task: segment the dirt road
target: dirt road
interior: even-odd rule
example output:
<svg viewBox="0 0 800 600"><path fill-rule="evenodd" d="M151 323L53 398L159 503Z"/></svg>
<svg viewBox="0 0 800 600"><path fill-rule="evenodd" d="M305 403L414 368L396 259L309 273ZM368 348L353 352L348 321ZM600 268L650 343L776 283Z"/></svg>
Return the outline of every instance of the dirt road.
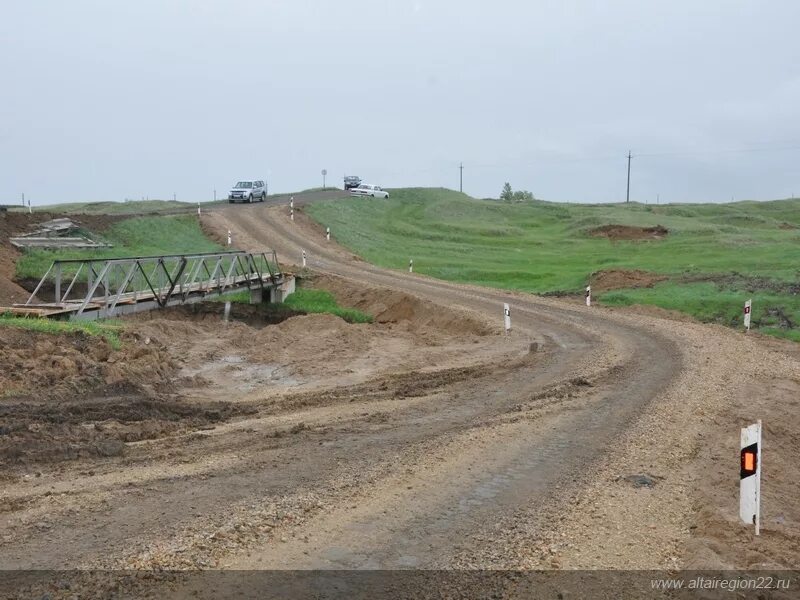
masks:
<svg viewBox="0 0 800 600"><path fill-rule="evenodd" d="M748 339L729 329L698 324L656 310L620 311L585 307L560 301L445 282L371 266L326 239L322 228L297 210L291 222L284 206L246 211L228 210L209 218L210 229L231 225L241 246L255 249L267 245L296 267L305 249L309 268L369 286L383 286L478 314L500 329L502 302L511 304L514 334L541 343L547 358L525 369L514 369L490 382L472 381L472 388L497 415L490 421L473 417L468 435L437 445L436 459L383 482L356 505L341 507L318 519L281 546L265 544L227 563L235 566L268 567L296 565L359 568L411 566L637 568L796 568L800 561L800 512L790 478L799 475L794 447L800 437L800 415L784 406L798 406L793 394L800 389L800 366L796 345L757 336ZM771 421L774 472L787 475L773 478L769 522L777 534L754 545L736 516L738 485L736 470L738 428L759 417ZM631 475L653 475L645 489L630 485ZM544 412L538 402L547 396L559 400ZM342 292L341 301L358 306L357 298Z"/></svg>
<svg viewBox="0 0 800 600"><path fill-rule="evenodd" d="M795 346L659 315L605 309L559 300L456 284L370 266L326 238L322 229L304 216L300 196L293 223L285 206L235 205L204 215L204 229L223 238L230 227L239 248L275 248L284 263L295 269L305 248L314 285L333 291L340 303L375 314L375 325L349 325L332 316L304 316L267 326L256 311L224 324L214 308L146 314L127 323L126 364L139 365L135 380L120 387L114 378L129 374L119 363L80 366L67 388L83 385L87 369L99 369L108 383L88 405L82 399L59 402L57 411L37 398L2 407L19 419L32 452L8 446L3 474L0 568L270 569L491 568L796 568L800 560L800 509L795 501L798 476L800 363ZM762 522L763 534L757 543L736 517L738 426L763 417L772 472ZM8 359L22 363L50 351L35 340ZM52 442L46 460L36 453L46 439L56 439L73 454L55 462ZM119 453L97 451L110 435L125 441ZM513 331L502 333L502 303L511 304ZM142 413L136 420L120 419L118 407L131 405ZM54 357L60 369L86 347L86 340L77 340L68 361ZM81 432L92 432L76 454ZM14 383L21 390L34 384L23 379ZM155 375L142 382L146 367Z"/></svg>
<svg viewBox="0 0 800 600"><path fill-rule="evenodd" d="M500 328L503 302L511 303L514 334L540 343L545 350L543 361L497 374L490 382L469 381L470 392L459 395L460 421L472 429L466 439L457 439L439 449L443 454L434 466L395 477L372 490L356 507L343 507L311 526L316 543L309 545L302 534L296 544L270 545L228 563L236 567L287 568L294 566L351 568L383 568L448 566L456 550L492 540L491 528L501 517L531 503L550 507L569 485L582 481L595 462L680 371L680 356L672 342L661 336L584 309L540 301L531 297L447 283L417 276L388 272L354 259L341 249L325 242L320 230L298 213L293 223L285 218L283 207L256 211L226 210L219 216L237 232L239 244L253 249L269 244L283 257L298 257L305 248L310 268L368 285L401 290L443 305L477 313ZM480 431L487 411L497 415L491 425L504 428L505 435L484 440ZM553 400L568 406L556 411L551 405L543 416L540 406ZM509 413L523 416L507 424ZM430 416L441 421L442 413Z"/></svg>

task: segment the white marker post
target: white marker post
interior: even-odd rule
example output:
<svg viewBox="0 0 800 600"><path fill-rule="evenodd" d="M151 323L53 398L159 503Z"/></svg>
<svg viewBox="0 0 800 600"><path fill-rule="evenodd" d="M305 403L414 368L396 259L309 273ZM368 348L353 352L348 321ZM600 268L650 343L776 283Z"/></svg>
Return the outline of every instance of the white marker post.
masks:
<svg viewBox="0 0 800 600"><path fill-rule="evenodd" d="M199 201L197 207L197 212L198 216L201 216L201 207Z"/></svg>
<svg viewBox="0 0 800 600"><path fill-rule="evenodd" d="M294 221L294 210L292 207L290 210L290 217L291 221Z"/></svg>
<svg viewBox="0 0 800 600"><path fill-rule="evenodd" d="M330 241L330 227L326 227L326 237L327 241Z"/></svg>
<svg viewBox="0 0 800 600"><path fill-rule="evenodd" d="M409 262L409 273L413 273L413 259L410 259Z"/></svg>
<svg viewBox="0 0 800 600"><path fill-rule="evenodd" d="M29 197L28 202L29 214L32 214L32 210L31 201Z"/></svg>
<svg viewBox="0 0 800 600"><path fill-rule="evenodd" d="M591 286L587 286L586 289L585 294L585 298L586 306L589 307L591 306Z"/></svg>
<svg viewBox="0 0 800 600"><path fill-rule="evenodd" d="M232 245L232 234L231 230L228 230L227 235L227 245L230 246Z"/></svg>
<svg viewBox="0 0 800 600"><path fill-rule="evenodd" d="M508 334L511 328L510 308L508 303L504 303L504 325L505 333Z"/></svg>
<svg viewBox="0 0 800 600"><path fill-rule="evenodd" d="M289 205L291 210L293 211L294 205L294 200L291 196Z"/></svg>
<svg viewBox="0 0 800 600"><path fill-rule="evenodd" d="M757 423L741 429L740 446L740 517L745 524L755 524L755 535L760 535L760 490L761 468L762 459L761 453L762 423L759 419Z"/></svg>
<svg viewBox="0 0 800 600"><path fill-rule="evenodd" d="M307 263L306 256L306 251L304 250L302 250L302 265L305 269Z"/></svg>
<svg viewBox="0 0 800 600"><path fill-rule="evenodd" d="M752 299L750 299L744 303L744 323L745 329L749 332L751 324L751 317Z"/></svg>

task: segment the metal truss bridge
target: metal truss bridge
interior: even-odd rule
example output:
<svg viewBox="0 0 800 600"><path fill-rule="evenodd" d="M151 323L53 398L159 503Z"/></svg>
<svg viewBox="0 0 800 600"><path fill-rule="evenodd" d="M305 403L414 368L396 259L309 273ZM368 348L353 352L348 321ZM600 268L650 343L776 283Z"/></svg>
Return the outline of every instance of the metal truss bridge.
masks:
<svg viewBox="0 0 800 600"><path fill-rule="evenodd" d="M51 266L25 304L18 304L7 310L13 314L72 319L94 319L202 301L210 296L218 296L249 290L251 302L270 301L282 301L294 288L294 277L281 272L275 252L270 250L254 253L237 251L209 253L125 258L56 260ZM53 303L41 301L52 294Z"/></svg>

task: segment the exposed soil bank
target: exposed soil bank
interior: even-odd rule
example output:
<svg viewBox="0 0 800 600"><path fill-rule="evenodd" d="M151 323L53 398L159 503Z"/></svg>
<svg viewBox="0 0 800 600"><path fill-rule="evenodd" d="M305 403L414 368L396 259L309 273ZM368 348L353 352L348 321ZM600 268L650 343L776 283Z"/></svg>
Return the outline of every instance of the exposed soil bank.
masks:
<svg viewBox="0 0 800 600"><path fill-rule="evenodd" d="M651 227L642 227L623 225L610 224L588 230L589 235L597 237L605 237L613 241L634 240L662 239L668 235L669 231L665 227L658 225Z"/></svg>
<svg viewBox="0 0 800 600"><path fill-rule="evenodd" d="M666 276L639 270L610 269L598 271L592 274L590 278L590 284L594 292L600 292L618 289L651 287L657 283L669 278Z"/></svg>

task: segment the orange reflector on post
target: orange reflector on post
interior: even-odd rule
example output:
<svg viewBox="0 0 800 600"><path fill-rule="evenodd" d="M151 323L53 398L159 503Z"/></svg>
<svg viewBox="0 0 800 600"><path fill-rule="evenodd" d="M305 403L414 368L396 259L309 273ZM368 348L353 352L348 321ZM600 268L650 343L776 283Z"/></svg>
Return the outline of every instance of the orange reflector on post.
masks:
<svg viewBox="0 0 800 600"><path fill-rule="evenodd" d="M757 458L758 444L753 444L741 449L741 463L740 478L744 479L745 478L756 474L758 456Z"/></svg>

